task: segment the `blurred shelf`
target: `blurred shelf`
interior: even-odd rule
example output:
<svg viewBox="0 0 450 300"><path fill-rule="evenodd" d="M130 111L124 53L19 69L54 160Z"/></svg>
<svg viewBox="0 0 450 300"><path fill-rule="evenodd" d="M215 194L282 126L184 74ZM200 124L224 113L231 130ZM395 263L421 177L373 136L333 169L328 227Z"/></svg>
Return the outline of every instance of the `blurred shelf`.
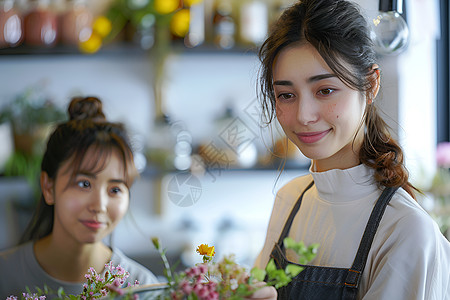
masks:
<svg viewBox="0 0 450 300"><path fill-rule="evenodd" d="M270 165L256 165L250 168L241 168L237 166L233 166L220 168L220 172L242 172L242 173L264 171L272 171L281 172L284 170L290 170L288 171L297 170L303 172L307 172L309 169L309 165L303 164L298 163L294 161L287 161L284 166L279 163L275 161ZM180 173L187 172L189 171L178 170L173 168L169 169L161 169L156 167L148 166L141 172L140 176L148 178L159 177L172 173ZM210 168L209 171L214 172L219 172L219 168Z"/></svg>
<svg viewBox="0 0 450 300"><path fill-rule="evenodd" d="M147 52L132 44L124 44L117 45L109 45L101 49L97 53L91 54L82 53L77 47L73 46L63 45L59 45L52 47L36 47L28 46L23 44L16 47L13 47L0 49L0 56L5 56L18 55L20 56L25 55L29 56L34 55L42 56L57 55L79 55L90 56L108 54L128 54L126 55L135 54L143 54Z"/></svg>
<svg viewBox="0 0 450 300"><path fill-rule="evenodd" d="M59 44L53 47L45 47L29 46L22 44L16 47L2 48L0 50L0 56L30 56L34 55L39 56L64 55L81 55L86 56L109 55L143 55L150 54L152 50L145 50L138 46L137 44L129 42L119 43L109 44L101 48L98 52L91 54L82 53L76 46L61 45ZM229 49L221 49L211 44L206 43L194 48L189 48L179 43L175 43L171 48L172 53L193 54L248 54L255 55L257 52L257 47L245 46L239 46Z"/></svg>

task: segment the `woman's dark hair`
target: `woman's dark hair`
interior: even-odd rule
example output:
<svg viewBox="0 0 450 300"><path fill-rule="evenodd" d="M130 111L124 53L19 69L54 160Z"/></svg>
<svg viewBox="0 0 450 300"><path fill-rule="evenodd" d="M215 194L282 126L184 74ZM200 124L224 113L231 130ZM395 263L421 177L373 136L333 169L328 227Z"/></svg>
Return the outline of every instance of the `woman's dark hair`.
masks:
<svg viewBox="0 0 450 300"><path fill-rule="evenodd" d="M302 0L286 9L271 29L268 37L262 45L259 51L259 57L261 64L259 79L260 99L262 103L263 112L269 124L275 117L276 100L273 87L273 64L280 51L292 44L311 44L318 52L333 72L349 87L359 91L367 97L371 97L374 88L373 83L378 75L373 67L376 61L376 56L370 34L369 27L363 14L355 3L344 0ZM366 128L363 143L359 153L360 161L375 170L375 179L381 186L402 186L413 198L415 189L408 181L408 173L404 165L402 150L397 142L390 135L389 128L377 111L373 102L369 101L364 115Z"/></svg>
<svg viewBox="0 0 450 300"><path fill-rule="evenodd" d="M79 172L87 151L92 149L96 159L88 159L92 164L87 167L92 169L86 171L99 172L103 169L108 158L114 150L119 152L124 163L126 183L130 186L136 177L137 173L134 163L132 151L125 127L120 123L112 123L107 121L102 110L102 102L96 97L78 97L72 99L68 107L69 121L59 124L49 138L41 166L41 171L46 172L50 180L55 180L62 165L70 160L70 167L72 171L72 179ZM20 243L39 239L51 233L54 221L54 206L46 203L42 194L32 218L21 239Z"/></svg>

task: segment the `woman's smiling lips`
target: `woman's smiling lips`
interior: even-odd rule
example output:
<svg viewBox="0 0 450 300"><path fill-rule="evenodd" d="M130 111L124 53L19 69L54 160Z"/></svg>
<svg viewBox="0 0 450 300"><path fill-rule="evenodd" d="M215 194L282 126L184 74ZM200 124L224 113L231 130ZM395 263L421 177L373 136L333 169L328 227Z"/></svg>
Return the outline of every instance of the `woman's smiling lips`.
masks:
<svg viewBox="0 0 450 300"><path fill-rule="evenodd" d="M105 226L105 224L104 222L100 222L93 220L81 220L81 223L87 227L91 229L99 229Z"/></svg>
<svg viewBox="0 0 450 300"><path fill-rule="evenodd" d="M302 143L306 143L308 144L317 142L327 135L331 130L332 129L327 129L329 130L314 132L306 132L296 133L297 136Z"/></svg>

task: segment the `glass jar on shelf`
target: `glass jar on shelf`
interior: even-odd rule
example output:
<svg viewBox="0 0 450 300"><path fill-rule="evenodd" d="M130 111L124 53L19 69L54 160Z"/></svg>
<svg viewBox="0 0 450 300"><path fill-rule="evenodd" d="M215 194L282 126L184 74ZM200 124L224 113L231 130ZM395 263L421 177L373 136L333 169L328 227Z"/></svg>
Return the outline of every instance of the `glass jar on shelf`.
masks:
<svg viewBox="0 0 450 300"><path fill-rule="evenodd" d="M5 48L18 46L22 43L24 34L23 27L23 22L21 13L16 4L16 0L5 0L0 2L0 48Z"/></svg>

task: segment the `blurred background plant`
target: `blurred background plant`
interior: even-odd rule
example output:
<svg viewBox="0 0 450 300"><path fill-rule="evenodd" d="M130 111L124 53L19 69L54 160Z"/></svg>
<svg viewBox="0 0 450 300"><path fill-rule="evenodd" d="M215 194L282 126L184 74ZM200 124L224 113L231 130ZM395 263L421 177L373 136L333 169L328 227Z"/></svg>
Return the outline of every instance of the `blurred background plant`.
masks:
<svg viewBox="0 0 450 300"><path fill-rule="evenodd" d="M86 53L94 53L98 51L104 43L111 43L119 34L132 35L128 38L137 42L145 50L152 49L160 55L166 53L170 48L171 41L178 39L182 39L187 36L190 28L191 12L194 7L202 2L202 0L113 0L104 13L98 16L94 21L92 27L92 31L89 38L80 42L80 49ZM193 47L199 44L186 41L185 45Z"/></svg>
<svg viewBox="0 0 450 300"><path fill-rule="evenodd" d="M203 16L194 17L196 13L203 10L202 4L203 0L112 0L104 13L98 16L94 20L90 37L80 42L79 47L82 52L89 54L95 53L101 49L102 45L112 43L120 36L125 40L131 40L143 50L148 50L152 63L152 77L150 83L153 89L154 100L155 122L156 126L164 128L168 126L163 110L165 71L165 66L167 58L174 50L173 44L177 41L182 41L184 47L193 48L201 44L204 39L203 27L198 33L191 30L191 20L203 21ZM183 49L183 47L177 47L177 49Z"/></svg>
<svg viewBox="0 0 450 300"><path fill-rule="evenodd" d="M88 39L80 42L79 47L82 52L89 54L95 53L101 49L102 45L113 44L118 40L131 42L148 53L150 57L151 77L148 84L153 88L154 122L154 133L169 132L171 126L169 119L164 110L164 94L166 78L165 65L170 54L187 48L193 48L203 43L204 39L204 4L203 0L112 0L103 14L98 15L93 21L91 34ZM158 138L156 133L155 139L151 142L152 146L148 151L147 156L151 164L160 166L163 161L163 168L168 169L165 163L171 155L172 149L168 152L166 148L168 145L165 140ZM198 21L203 25L199 28Z"/></svg>
<svg viewBox="0 0 450 300"><path fill-rule="evenodd" d="M66 117L63 110L57 106L42 92L41 88L32 86L25 89L22 93L18 94L12 102L4 104L0 109L0 124L5 123L9 124L12 132L13 142L14 145L13 150L6 162L3 171L5 176L23 176L27 181L32 189L34 198L37 200L40 193L39 181L40 165L41 160L45 147L45 143L54 123L62 120Z"/></svg>
<svg viewBox="0 0 450 300"><path fill-rule="evenodd" d="M437 168L430 187L426 192L430 193L433 197L434 202L431 211L431 213L438 223L442 232L449 238L450 236L450 142L442 142L437 145L436 156Z"/></svg>

